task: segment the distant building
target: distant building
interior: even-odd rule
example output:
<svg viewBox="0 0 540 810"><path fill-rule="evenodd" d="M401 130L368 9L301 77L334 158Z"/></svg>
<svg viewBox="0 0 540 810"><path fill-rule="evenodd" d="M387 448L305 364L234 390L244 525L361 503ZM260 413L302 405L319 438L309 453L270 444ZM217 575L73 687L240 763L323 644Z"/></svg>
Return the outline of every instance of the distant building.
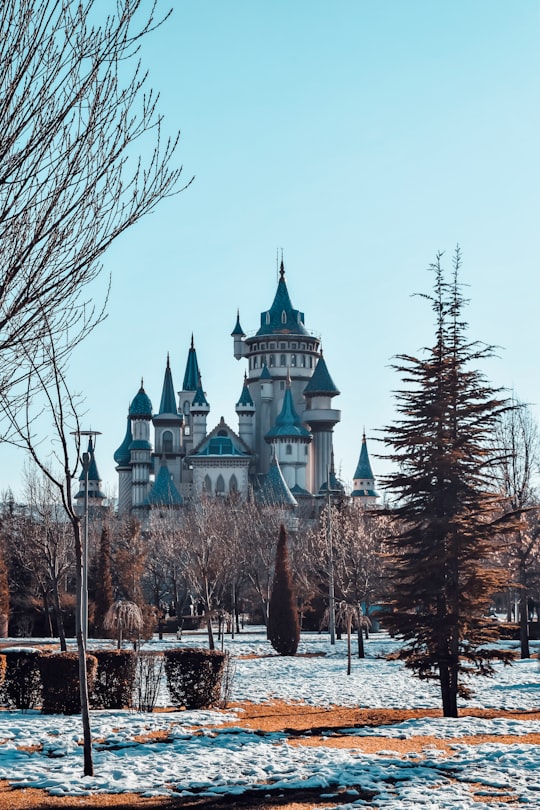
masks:
<svg viewBox="0 0 540 810"><path fill-rule="evenodd" d="M261 313L259 330L248 337L241 328L239 313L232 333L234 357L247 363L236 409L238 423L236 431L221 418L215 427L208 429L210 405L203 387L193 336L190 344L181 390L175 391L170 364L167 358L159 409L156 414L142 383L129 408L125 438L114 455L119 479L119 515L133 514L140 516L156 507L182 508L187 501L203 496L246 498L252 492L254 497L291 508L314 501L326 493L329 479L332 490L340 487L334 473L332 435L342 415L333 406L333 399L340 394L330 375L317 336L306 328L303 313L293 307L289 296L282 260L276 293L270 308ZM372 501L376 496L372 476L369 488Z"/></svg>

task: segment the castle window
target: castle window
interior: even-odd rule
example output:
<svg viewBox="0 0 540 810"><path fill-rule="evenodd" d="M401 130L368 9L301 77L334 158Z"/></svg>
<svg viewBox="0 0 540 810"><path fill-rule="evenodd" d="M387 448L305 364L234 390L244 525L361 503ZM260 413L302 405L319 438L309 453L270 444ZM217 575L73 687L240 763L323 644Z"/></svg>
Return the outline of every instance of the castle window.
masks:
<svg viewBox="0 0 540 810"><path fill-rule="evenodd" d="M285 354L281 354L280 357L280 364L282 367L286 366L286 356Z"/></svg>
<svg viewBox="0 0 540 810"><path fill-rule="evenodd" d="M301 355L300 364L303 369L306 365L306 359L305 355Z"/></svg>
<svg viewBox="0 0 540 810"><path fill-rule="evenodd" d="M162 453L173 453L173 436L171 431L165 431L162 436Z"/></svg>
<svg viewBox="0 0 540 810"><path fill-rule="evenodd" d="M270 323L270 311L266 312L266 325L269 325Z"/></svg>
<svg viewBox="0 0 540 810"><path fill-rule="evenodd" d="M270 355L269 358L269 367L274 367L275 363L275 359L274 355Z"/></svg>
<svg viewBox="0 0 540 810"><path fill-rule="evenodd" d="M190 405L189 401L185 401L183 407L183 411L184 415L188 416L190 413Z"/></svg>
<svg viewBox="0 0 540 810"><path fill-rule="evenodd" d="M282 350L287 348L287 344L285 343L280 343L280 349L282 349Z"/></svg>
<svg viewBox="0 0 540 810"><path fill-rule="evenodd" d="M269 349L274 349L276 348L276 344L273 342L269 344Z"/></svg>
<svg viewBox="0 0 540 810"><path fill-rule="evenodd" d="M238 491L238 484L236 476L233 474L230 479L229 484L229 492L232 493L237 493Z"/></svg>
<svg viewBox="0 0 540 810"><path fill-rule="evenodd" d="M215 492L216 496L221 496L222 498L225 494L225 483L222 475L220 474L216 482L216 487Z"/></svg>
<svg viewBox="0 0 540 810"><path fill-rule="evenodd" d="M313 359L310 355L309 360L309 368L312 368L313 366Z"/></svg>
<svg viewBox="0 0 540 810"><path fill-rule="evenodd" d="M296 367L296 362L297 362L295 353L294 355L293 353L291 356L291 361L290 363L291 367Z"/></svg>
<svg viewBox="0 0 540 810"><path fill-rule="evenodd" d="M291 346L292 349L297 349L297 345L296 343L292 343Z"/></svg>
<svg viewBox="0 0 540 810"><path fill-rule="evenodd" d="M309 446L305 445L305 455L308 455L308 447Z"/></svg>
<svg viewBox="0 0 540 810"><path fill-rule="evenodd" d="M283 310L281 316L281 320L282 324L286 324L287 322L287 315L285 310Z"/></svg>
<svg viewBox="0 0 540 810"><path fill-rule="evenodd" d="M292 445L288 444L286 446L286 455L292 455Z"/></svg>
<svg viewBox="0 0 540 810"><path fill-rule="evenodd" d="M209 475L206 475L203 482L203 490L206 494L211 495L212 493L212 483L210 478Z"/></svg>

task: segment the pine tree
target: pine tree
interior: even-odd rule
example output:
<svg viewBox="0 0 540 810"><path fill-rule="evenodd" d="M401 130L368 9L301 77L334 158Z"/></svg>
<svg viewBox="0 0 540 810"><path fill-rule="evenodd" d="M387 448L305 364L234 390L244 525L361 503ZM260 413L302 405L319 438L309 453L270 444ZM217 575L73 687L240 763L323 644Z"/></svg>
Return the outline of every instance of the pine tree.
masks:
<svg viewBox="0 0 540 810"><path fill-rule="evenodd" d="M268 632L268 637L274 649L281 655L295 655L299 644L300 632L295 590L292 580L287 547L287 534L283 523L280 527L280 532L276 552L275 569L272 592L269 605Z"/></svg>
<svg viewBox="0 0 540 810"><path fill-rule="evenodd" d="M507 659L507 655L486 646L497 638L496 630L487 615L491 595L502 587L500 570L490 565L494 541L495 497L489 493L493 482L489 438L507 402L472 365L494 354L491 347L467 340L462 313L465 304L459 280L460 254L457 248L450 282L441 266L441 253L431 267L435 274L434 292L428 298L436 315L436 340L422 358L400 355L395 368L401 376L405 387L396 393L399 417L386 431L385 443L394 449L388 457L399 471L387 476L384 486L397 494L397 506L391 511L401 527L392 542L395 561L387 627L405 642L399 657L421 678L439 679L444 717L457 717L457 697L471 694L462 681L465 675L491 675L493 658Z"/></svg>
<svg viewBox="0 0 540 810"><path fill-rule="evenodd" d="M102 528L100 543L96 586L95 593L95 625L97 633L100 635L104 628L103 624L106 615L114 600L112 583L111 566L111 545L109 528L105 523Z"/></svg>

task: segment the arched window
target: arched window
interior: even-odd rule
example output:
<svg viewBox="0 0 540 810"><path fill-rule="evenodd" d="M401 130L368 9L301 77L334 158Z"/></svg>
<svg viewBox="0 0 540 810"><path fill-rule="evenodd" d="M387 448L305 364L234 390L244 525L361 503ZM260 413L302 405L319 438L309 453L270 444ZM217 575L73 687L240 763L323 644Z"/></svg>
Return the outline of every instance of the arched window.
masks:
<svg viewBox="0 0 540 810"><path fill-rule="evenodd" d="M230 479L229 484L229 492L232 493L237 493L238 491L238 484L236 476L233 474Z"/></svg>
<svg viewBox="0 0 540 810"><path fill-rule="evenodd" d="M274 367L275 363L275 359L274 355L270 355L269 358L269 367Z"/></svg>
<svg viewBox="0 0 540 810"><path fill-rule="evenodd" d="M266 312L266 325L269 325L270 323L270 311Z"/></svg>
<svg viewBox="0 0 540 810"><path fill-rule="evenodd" d="M206 475L203 482L203 490L206 494L211 495L212 493L212 483L209 475Z"/></svg>
<svg viewBox="0 0 540 810"><path fill-rule="evenodd" d="M290 362L291 367L296 367L296 361L297 363L296 354L292 354L291 357L291 364Z"/></svg>
<svg viewBox="0 0 540 810"><path fill-rule="evenodd" d="M216 496L222 496L222 498L225 494L225 483L222 475L220 474L217 479L215 492Z"/></svg>
<svg viewBox="0 0 540 810"><path fill-rule="evenodd" d="M184 403L183 407L183 411L184 415L188 416L190 412L190 403L187 399Z"/></svg>
<svg viewBox="0 0 540 810"><path fill-rule="evenodd" d="M280 365L283 367L287 366L286 365L286 356L285 354L281 354L280 357Z"/></svg>
<svg viewBox="0 0 540 810"><path fill-rule="evenodd" d="M286 324L287 322L287 315L285 310L283 310L281 316L281 320L282 324Z"/></svg>
<svg viewBox="0 0 540 810"><path fill-rule="evenodd" d="M286 455L292 455L292 446L291 444L287 444L286 447Z"/></svg>
<svg viewBox="0 0 540 810"><path fill-rule="evenodd" d="M171 431L165 431L162 436L162 453L173 453L173 435Z"/></svg>

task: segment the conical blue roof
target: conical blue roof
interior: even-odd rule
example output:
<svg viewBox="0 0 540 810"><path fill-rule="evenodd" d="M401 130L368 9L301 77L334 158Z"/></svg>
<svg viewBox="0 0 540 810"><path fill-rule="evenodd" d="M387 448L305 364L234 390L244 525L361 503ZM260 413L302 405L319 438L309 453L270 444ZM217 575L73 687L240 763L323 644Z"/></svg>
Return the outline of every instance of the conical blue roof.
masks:
<svg viewBox="0 0 540 810"><path fill-rule="evenodd" d="M116 451L113 456L114 460L118 466L123 467L129 466L131 459L130 450L129 448L133 440L130 420L128 417L127 422L127 427L125 436L123 441L119 448Z"/></svg>
<svg viewBox="0 0 540 810"><path fill-rule="evenodd" d="M141 387L132 402L129 409L129 416L133 418L146 418L150 419L152 415L152 404L144 389L142 380L141 382Z"/></svg>
<svg viewBox="0 0 540 810"><path fill-rule="evenodd" d="M101 479L96 465L92 435L89 439L87 452L89 456L88 479L88 494L89 498L96 499L96 498L105 499L106 495L100 489ZM75 499L83 499L85 494L83 488L75 495ZM85 477L84 466L79 477L79 482L84 482Z"/></svg>
<svg viewBox="0 0 540 810"><path fill-rule="evenodd" d="M257 500L269 506L283 506L291 508L296 507L298 503L293 495L284 478L278 462L274 455L270 464L269 470L262 482L261 487L257 494Z"/></svg>
<svg viewBox="0 0 540 810"><path fill-rule="evenodd" d="M267 440L275 438L308 438L311 434L303 425L294 405L291 389L289 384L286 389L283 401L282 409L276 420L274 427L266 434L265 439Z"/></svg>
<svg viewBox="0 0 540 810"><path fill-rule="evenodd" d="M204 391L202 387L202 382L199 376L199 379L195 394L192 401L192 412L198 408L202 408L205 410L209 410L210 406L206 398Z"/></svg>
<svg viewBox="0 0 540 810"><path fill-rule="evenodd" d="M245 337L245 334L240 324L239 316L239 312L237 312L237 318L235 326L231 334L231 336L235 337L239 336L240 337Z"/></svg>
<svg viewBox="0 0 540 810"><path fill-rule="evenodd" d="M321 352L313 374L304 390L304 395L308 397L319 395L324 395L332 397L340 393L333 381L328 371L326 363Z"/></svg>
<svg viewBox="0 0 540 810"><path fill-rule="evenodd" d="M145 505L160 507L178 507L183 505L183 499L175 485L171 474L166 463L162 462L151 490L148 496L145 500Z"/></svg>
<svg viewBox="0 0 540 810"><path fill-rule="evenodd" d="M261 313L261 324L256 336L288 333L302 335L307 335L308 333L304 326L304 313L293 308L286 285L285 278L284 264L282 259L280 269L280 277L274 300L271 307L268 311Z"/></svg>
<svg viewBox="0 0 540 810"><path fill-rule="evenodd" d="M353 479L360 479L369 480L374 478L370 463L367 447L365 432L363 435L360 455L358 464Z"/></svg>
<svg viewBox="0 0 540 810"><path fill-rule="evenodd" d="M251 396L247 382L247 376L244 377L244 382L240 398L236 404L236 408L240 407L245 409L248 408L254 408L254 404Z"/></svg>
<svg viewBox="0 0 540 810"><path fill-rule="evenodd" d="M194 345L194 340L192 334L191 344L188 355L183 383L182 391L196 391L199 383L200 374L197 360L196 351Z"/></svg>
<svg viewBox="0 0 540 810"><path fill-rule="evenodd" d="M165 373L159 412L160 415L165 414L177 414L176 396L175 393L170 366L169 357L167 355L167 364Z"/></svg>
<svg viewBox="0 0 540 810"><path fill-rule="evenodd" d="M271 375L267 366L264 362L263 368L260 375L259 380L263 381L264 380L272 380L272 375Z"/></svg>

